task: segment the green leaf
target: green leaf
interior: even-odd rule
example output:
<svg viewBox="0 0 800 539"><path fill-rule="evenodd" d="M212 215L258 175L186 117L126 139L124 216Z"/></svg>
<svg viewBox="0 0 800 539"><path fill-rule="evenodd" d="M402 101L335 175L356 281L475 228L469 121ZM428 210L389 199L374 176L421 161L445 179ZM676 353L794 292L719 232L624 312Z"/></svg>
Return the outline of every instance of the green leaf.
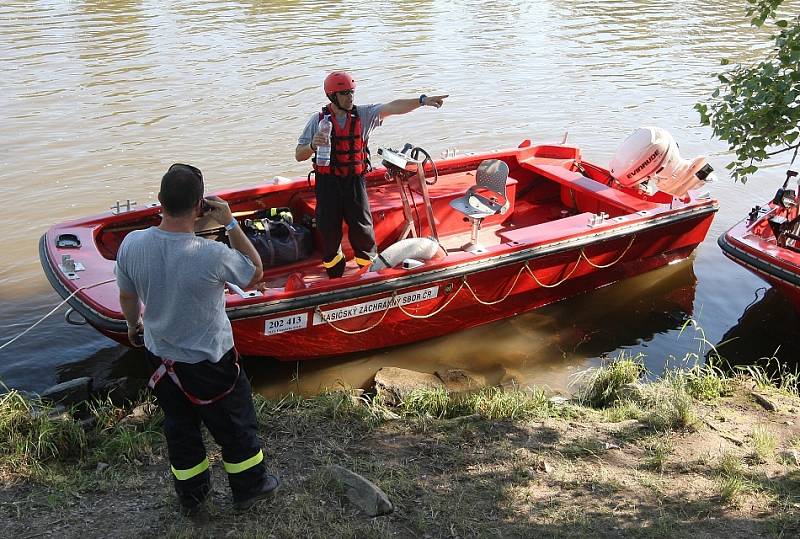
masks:
<svg viewBox="0 0 800 539"><path fill-rule="evenodd" d="M730 60L726 58L722 58L720 62L721 65L728 65L730 62Z"/></svg>
<svg viewBox="0 0 800 539"><path fill-rule="evenodd" d="M788 26L788 22L785 20L779 20L775 22L776 26L777 26L781 28L785 28Z"/></svg>

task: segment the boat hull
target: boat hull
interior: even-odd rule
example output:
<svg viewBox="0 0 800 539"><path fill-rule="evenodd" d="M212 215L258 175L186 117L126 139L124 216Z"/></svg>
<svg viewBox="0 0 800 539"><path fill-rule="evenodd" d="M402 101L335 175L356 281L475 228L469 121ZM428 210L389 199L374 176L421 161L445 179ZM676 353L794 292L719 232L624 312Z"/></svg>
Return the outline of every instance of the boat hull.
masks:
<svg viewBox="0 0 800 539"><path fill-rule="evenodd" d="M752 232L757 229L759 223L751 223L747 220L743 220L735 225L718 238L718 244L727 257L761 278L771 285L779 289L798 311L800 311L800 253L787 248L782 248L775 243L774 238Z"/></svg>
<svg viewBox="0 0 800 539"><path fill-rule="evenodd" d="M396 245L405 219L416 218L417 235L424 236L438 228L441 254L410 268L396 267L360 272L353 268L341 279L327 280L316 256L292 266L270 268L260 291L226 292L226 309L240 353L292 361L338 356L420 341L514 316L687 258L704 239L719 205L707 195L698 194L679 199L666 195L642 196L612 187L606 170L581 160L579 149L570 146L523 146L513 149L444 160L438 164L437 180L422 197L414 196L412 183L404 188L417 205L422 198L425 206L412 212L400 207L398 191L381 168L368 175L367 182L379 248ZM119 215L103 215L54 226L40 240L40 262L52 286L87 322L109 337L123 344L129 344L113 274L117 246L129 231L159 224L157 206ZM485 218L480 250L462 247L470 237L470 224L451 206L475 181L474 171L486 159L502 159L509 165L508 212ZM288 206L296 218L314 215L314 190L301 179L285 184L263 185L218 194L236 211ZM69 254L83 262L86 270L71 273L62 261Z"/></svg>
<svg viewBox="0 0 800 539"><path fill-rule="evenodd" d="M367 293L349 300L321 302L303 309L278 309L259 316L229 311L237 349L244 355L267 356L286 361L306 360L390 347L442 336L530 311L687 258L703 239L711 223L712 215L706 214L689 221L671 225L668 231L660 228L637 234L622 236L604 243L574 248L501 266L490 265L485 269L442 279L422 278L412 284L373 294ZM107 324L94 320L91 324L108 337L127 345L127 332L111 330ZM607 268L595 268L586 259L598 266L620 259ZM338 313L323 318L320 313Z"/></svg>

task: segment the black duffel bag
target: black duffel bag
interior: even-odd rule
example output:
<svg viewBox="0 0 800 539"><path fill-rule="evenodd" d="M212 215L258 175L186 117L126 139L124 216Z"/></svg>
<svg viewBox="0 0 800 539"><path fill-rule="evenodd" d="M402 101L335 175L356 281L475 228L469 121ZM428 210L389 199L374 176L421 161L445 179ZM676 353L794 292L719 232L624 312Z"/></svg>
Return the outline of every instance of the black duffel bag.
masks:
<svg viewBox="0 0 800 539"><path fill-rule="evenodd" d="M306 227L289 223L283 220L258 219L245 222L243 229L244 233L255 247L259 254L265 268L286 264L310 257L313 250L312 232Z"/></svg>

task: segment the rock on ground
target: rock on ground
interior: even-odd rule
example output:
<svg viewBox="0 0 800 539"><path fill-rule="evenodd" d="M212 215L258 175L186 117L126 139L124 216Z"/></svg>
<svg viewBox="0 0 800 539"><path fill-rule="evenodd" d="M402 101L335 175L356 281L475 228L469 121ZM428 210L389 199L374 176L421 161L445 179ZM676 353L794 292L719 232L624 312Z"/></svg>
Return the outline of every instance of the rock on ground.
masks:
<svg viewBox="0 0 800 539"><path fill-rule="evenodd" d="M53 386L47 389L40 394L40 398L49 400L53 402L63 404L67 406L87 400L90 394L93 380L91 377L82 377L63 382Z"/></svg>
<svg viewBox="0 0 800 539"><path fill-rule="evenodd" d="M393 506L387 495L378 487L373 483L362 476L343 467L337 465L333 465L328 468L334 478L342 482L345 487L345 494L350 501L365 513L372 517L385 515L393 512Z"/></svg>
<svg viewBox="0 0 800 539"><path fill-rule="evenodd" d="M399 405L410 392L414 390L425 389L442 389L446 387L441 380L436 376L432 374L418 372L410 370L392 367L386 367L379 369L375 376L375 384L377 395L381 396L388 405Z"/></svg>

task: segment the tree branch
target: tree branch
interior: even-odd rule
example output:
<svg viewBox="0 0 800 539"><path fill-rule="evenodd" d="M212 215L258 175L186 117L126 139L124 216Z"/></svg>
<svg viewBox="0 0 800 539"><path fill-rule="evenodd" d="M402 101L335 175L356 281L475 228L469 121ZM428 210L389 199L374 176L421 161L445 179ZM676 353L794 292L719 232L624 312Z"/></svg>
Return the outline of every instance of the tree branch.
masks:
<svg viewBox="0 0 800 539"><path fill-rule="evenodd" d="M797 144L793 146L787 146L787 147L767 154L768 156L772 156L785 152L795 150L795 156L799 147L800 149L800 143Z"/></svg>

